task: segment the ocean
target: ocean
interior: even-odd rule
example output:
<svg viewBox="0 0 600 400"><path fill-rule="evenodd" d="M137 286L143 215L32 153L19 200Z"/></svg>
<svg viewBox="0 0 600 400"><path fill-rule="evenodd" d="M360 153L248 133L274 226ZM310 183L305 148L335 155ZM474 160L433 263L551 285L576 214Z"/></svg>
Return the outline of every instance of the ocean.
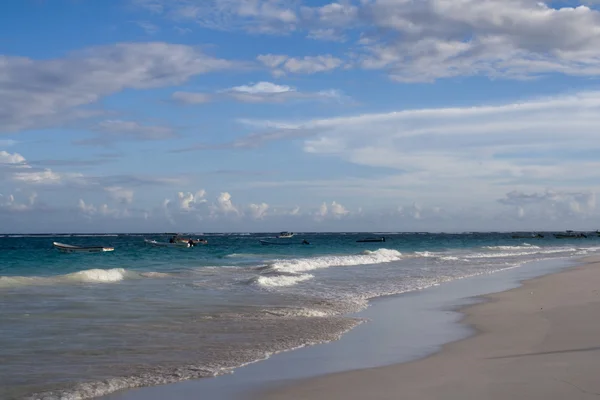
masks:
<svg viewBox="0 0 600 400"><path fill-rule="evenodd" d="M515 268L527 268L535 261L580 257L600 251L600 237L593 233L582 239L556 239L549 233L543 238L512 239L509 233L429 234L425 233L304 233L289 239L275 239L273 234L201 234L209 243L191 248L154 248L144 242L144 238L166 241L166 235L8 235L0 238L0 399L78 399L93 398L127 388L157 385L226 374L243 365L265 359L276 353L334 340L364 321L354 314L368 307L370 300L383 296L412 292L453 280ZM53 248L52 241L76 245L114 246L115 252L90 254L62 253ZM385 236L386 242L356 243L360 238ZM291 243L284 246L264 246L258 240ZM305 238L311 245L300 244Z"/></svg>

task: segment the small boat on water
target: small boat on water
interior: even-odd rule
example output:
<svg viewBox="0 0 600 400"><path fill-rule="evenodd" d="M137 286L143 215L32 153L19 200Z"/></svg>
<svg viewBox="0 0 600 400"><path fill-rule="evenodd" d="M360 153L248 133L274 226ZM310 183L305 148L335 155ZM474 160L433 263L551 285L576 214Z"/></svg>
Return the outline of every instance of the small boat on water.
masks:
<svg viewBox="0 0 600 400"><path fill-rule="evenodd" d="M529 235L512 235L511 237L514 239L533 239L544 238L544 235L540 234L533 234Z"/></svg>
<svg viewBox="0 0 600 400"><path fill-rule="evenodd" d="M560 239L571 239L578 238L576 239L583 238L587 238L587 235L586 235L582 233L575 233L571 230L567 230L566 233L562 234L554 234L555 238Z"/></svg>
<svg viewBox="0 0 600 400"><path fill-rule="evenodd" d="M179 237L175 239L176 242L181 243L189 243L193 245L202 244L206 244L209 242L205 239L196 239Z"/></svg>
<svg viewBox="0 0 600 400"><path fill-rule="evenodd" d="M290 238L294 236L295 234L292 232L280 232L280 234L276 237L279 238Z"/></svg>
<svg viewBox="0 0 600 400"><path fill-rule="evenodd" d="M53 242L53 246L61 252L74 253L72 252L92 253L107 252L114 251L114 247L94 246L76 246L57 242Z"/></svg>
<svg viewBox="0 0 600 400"><path fill-rule="evenodd" d="M176 242L172 243L168 242L159 242L155 240L144 239L145 243L155 247L171 247L184 248L188 248L192 245L188 242Z"/></svg>
<svg viewBox="0 0 600 400"><path fill-rule="evenodd" d="M308 245L311 243L306 240L301 241L303 242L293 242L289 241L281 242L276 242L263 240L259 240L259 242L263 245Z"/></svg>
<svg viewBox="0 0 600 400"><path fill-rule="evenodd" d="M359 243L363 243L380 242L385 242L385 237L380 237L382 238L372 238L360 239L355 242Z"/></svg>

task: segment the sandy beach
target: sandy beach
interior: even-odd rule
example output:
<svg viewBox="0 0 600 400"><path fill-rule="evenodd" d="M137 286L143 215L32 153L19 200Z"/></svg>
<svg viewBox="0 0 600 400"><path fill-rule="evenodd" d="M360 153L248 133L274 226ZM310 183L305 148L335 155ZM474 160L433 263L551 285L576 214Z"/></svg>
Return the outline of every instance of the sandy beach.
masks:
<svg viewBox="0 0 600 400"><path fill-rule="evenodd" d="M486 296L487 301L464 308L465 318L462 322L476 328L477 334L469 338L445 345L442 351L424 359L392 366L345 372L278 385L252 395L256 399L434 399L588 399L600 397L600 259L585 259L582 265L567 271L530 280L517 289Z"/></svg>

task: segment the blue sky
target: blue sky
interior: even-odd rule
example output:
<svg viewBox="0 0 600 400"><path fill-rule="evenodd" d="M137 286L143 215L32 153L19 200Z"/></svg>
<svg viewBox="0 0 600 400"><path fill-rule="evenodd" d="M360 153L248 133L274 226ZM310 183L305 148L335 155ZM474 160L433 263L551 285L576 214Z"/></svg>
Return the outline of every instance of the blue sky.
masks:
<svg viewBox="0 0 600 400"><path fill-rule="evenodd" d="M338 0L126 0L111 2L96 0L22 0L0 4L0 232L119 231L261 231L300 230L425 231L597 229L599 214L595 194L600 181L600 80L600 12L595 1L543 2L528 0Z"/></svg>

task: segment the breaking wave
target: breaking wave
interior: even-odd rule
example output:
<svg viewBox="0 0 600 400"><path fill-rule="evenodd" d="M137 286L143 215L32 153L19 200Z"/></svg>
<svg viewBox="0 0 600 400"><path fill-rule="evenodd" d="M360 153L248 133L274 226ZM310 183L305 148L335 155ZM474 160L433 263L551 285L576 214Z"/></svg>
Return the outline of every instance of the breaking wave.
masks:
<svg viewBox="0 0 600 400"><path fill-rule="evenodd" d="M291 273L299 273L319 269L328 268L334 266L350 266L376 264L396 261L402 259L402 253L396 250L392 250L383 248L374 251L366 250L359 254L347 256L325 256L310 258L303 258L287 260L277 260L267 266L270 271L279 271Z"/></svg>
<svg viewBox="0 0 600 400"><path fill-rule="evenodd" d="M483 248L491 250L513 250L534 249L540 249L540 247L524 243L523 245L513 246L484 246Z"/></svg>
<svg viewBox="0 0 600 400"><path fill-rule="evenodd" d="M291 286L304 281L314 278L314 276L310 274L303 274L299 275L286 275L264 276L260 276L253 279L253 282L261 286L266 287L282 287Z"/></svg>
<svg viewBox="0 0 600 400"><path fill-rule="evenodd" d="M99 284L106 283L114 283L119 282L125 279L132 279L144 277L151 278L160 278L169 276L169 274L154 272L139 273L122 268L115 268L111 269L90 269L57 276L0 276L0 288L5 288L21 286L48 285L87 283L95 283Z"/></svg>

